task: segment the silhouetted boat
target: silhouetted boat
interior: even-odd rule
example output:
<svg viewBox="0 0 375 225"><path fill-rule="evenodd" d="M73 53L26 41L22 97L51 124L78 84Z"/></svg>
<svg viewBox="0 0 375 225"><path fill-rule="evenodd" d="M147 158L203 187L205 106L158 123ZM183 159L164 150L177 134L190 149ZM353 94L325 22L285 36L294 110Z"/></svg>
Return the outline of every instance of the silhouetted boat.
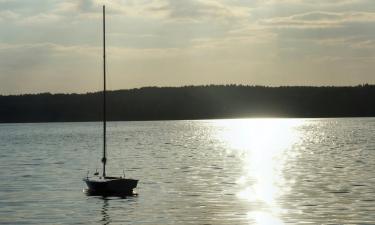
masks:
<svg viewBox="0 0 375 225"><path fill-rule="evenodd" d="M107 160L106 155L106 53L105 30L105 7L103 4L103 78L104 82L103 89L103 156L101 161L103 165L102 176L99 176L99 172L95 172L93 177L88 176L82 180L88 185L88 194L109 195L129 195L133 194L133 189L137 187L138 180L132 179L128 179L124 177L116 177L106 176L106 164Z"/></svg>

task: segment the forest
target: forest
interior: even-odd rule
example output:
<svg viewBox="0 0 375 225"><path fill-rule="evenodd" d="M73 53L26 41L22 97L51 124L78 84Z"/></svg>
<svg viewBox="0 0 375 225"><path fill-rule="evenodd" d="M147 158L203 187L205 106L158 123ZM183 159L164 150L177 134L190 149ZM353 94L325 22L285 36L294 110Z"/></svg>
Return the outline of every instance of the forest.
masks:
<svg viewBox="0 0 375 225"><path fill-rule="evenodd" d="M319 87L297 86L271 87L260 86L226 85L189 86L179 87L148 87L125 90L107 91L107 119L113 121L148 120L173 120L196 119L238 118L257 117L291 117L306 118L329 117L375 117L375 85L367 85L351 86L353 87ZM0 123L31 122L63 122L86 121L98 121L103 119L103 92L98 92L80 94L53 94L47 93L0 96Z"/></svg>

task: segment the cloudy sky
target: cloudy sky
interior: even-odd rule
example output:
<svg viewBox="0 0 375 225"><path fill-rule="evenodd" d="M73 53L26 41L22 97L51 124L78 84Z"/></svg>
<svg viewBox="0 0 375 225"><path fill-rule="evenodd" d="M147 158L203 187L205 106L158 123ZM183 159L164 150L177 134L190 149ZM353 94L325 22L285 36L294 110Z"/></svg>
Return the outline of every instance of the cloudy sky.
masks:
<svg viewBox="0 0 375 225"><path fill-rule="evenodd" d="M34 93L43 92L86 92L100 90L102 72L101 45L101 6L104 2L107 7L108 83L109 89L125 89L146 86L174 86L208 84L218 84L281 85L355 85L365 83L375 83L375 0L114 0L110 1L92 0L0 0L0 94Z"/></svg>

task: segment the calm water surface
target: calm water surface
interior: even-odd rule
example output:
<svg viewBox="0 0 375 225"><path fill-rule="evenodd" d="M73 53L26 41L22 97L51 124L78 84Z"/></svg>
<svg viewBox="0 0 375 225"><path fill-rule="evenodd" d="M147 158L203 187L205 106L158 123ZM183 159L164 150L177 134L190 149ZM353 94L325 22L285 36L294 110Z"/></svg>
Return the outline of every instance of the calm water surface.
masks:
<svg viewBox="0 0 375 225"><path fill-rule="evenodd" d="M375 118L358 119L255 119L151 122L110 122L108 130L109 175L122 175L124 168L126 176L140 179L137 191L139 196L124 198L86 196L82 190L86 187L81 179L90 171L101 170L100 157L102 144L101 123L4 124L0 124L0 224L7 224L292 224L375 224Z"/></svg>

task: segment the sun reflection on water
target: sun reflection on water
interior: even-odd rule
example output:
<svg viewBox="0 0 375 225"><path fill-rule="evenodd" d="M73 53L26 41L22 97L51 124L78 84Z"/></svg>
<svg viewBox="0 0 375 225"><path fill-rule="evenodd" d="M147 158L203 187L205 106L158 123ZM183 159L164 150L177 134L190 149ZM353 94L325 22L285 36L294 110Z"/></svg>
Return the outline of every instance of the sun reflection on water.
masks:
<svg viewBox="0 0 375 225"><path fill-rule="evenodd" d="M239 155L242 160L243 166L243 172L242 176L238 178L237 183L241 188L237 195L238 198L248 203L250 209L247 215L251 222L257 224L283 224L282 220L280 216L283 210L279 202L280 198L289 191L292 180L286 180L283 174L283 170L287 161L294 157L298 153L291 147L298 142L299 138L297 127L303 124L306 121L302 119L289 120L285 119L241 119L237 120L226 120L218 121L218 125L223 128L219 134L219 138L224 141L229 151Z"/></svg>

